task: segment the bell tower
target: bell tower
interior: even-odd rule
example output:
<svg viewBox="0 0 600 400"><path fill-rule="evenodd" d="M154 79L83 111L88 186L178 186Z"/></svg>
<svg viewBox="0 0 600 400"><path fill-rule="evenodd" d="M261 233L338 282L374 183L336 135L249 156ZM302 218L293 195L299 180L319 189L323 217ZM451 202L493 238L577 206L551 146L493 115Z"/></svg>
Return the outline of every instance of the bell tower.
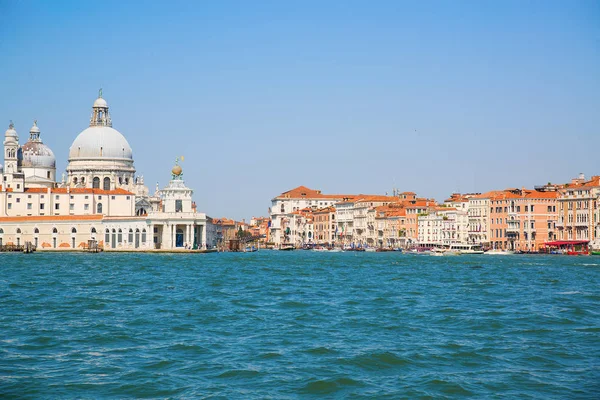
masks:
<svg viewBox="0 0 600 400"><path fill-rule="evenodd" d="M9 127L5 133L4 148L4 161L5 159L4 172L10 174L18 173L20 165L19 158L20 152L17 132L14 128L14 125L12 121L10 121Z"/></svg>

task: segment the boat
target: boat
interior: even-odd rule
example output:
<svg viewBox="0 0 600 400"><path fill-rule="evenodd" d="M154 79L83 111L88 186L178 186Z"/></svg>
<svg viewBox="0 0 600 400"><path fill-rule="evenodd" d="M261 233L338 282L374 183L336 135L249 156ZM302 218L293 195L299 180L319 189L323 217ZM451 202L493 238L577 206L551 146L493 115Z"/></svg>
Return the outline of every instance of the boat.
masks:
<svg viewBox="0 0 600 400"><path fill-rule="evenodd" d="M376 252L387 252L394 251L393 249L389 248L388 248L381 247L376 249Z"/></svg>
<svg viewBox="0 0 600 400"><path fill-rule="evenodd" d="M483 253L483 254L490 255L511 255L515 254L514 251L508 250L495 249L491 249Z"/></svg>
<svg viewBox="0 0 600 400"><path fill-rule="evenodd" d="M247 246L244 250L244 252L254 252L259 251L257 250L259 249L254 246Z"/></svg>
<svg viewBox="0 0 600 400"><path fill-rule="evenodd" d="M376 252L376 249L371 247L368 247L364 249L364 251L369 252Z"/></svg>
<svg viewBox="0 0 600 400"><path fill-rule="evenodd" d="M600 250L592 250L591 253L591 255L600 255Z"/></svg>
<svg viewBox="0 0 600 400"><path fill-rule="evenodd" d="M484 250L479 245L463 244L452 244L449 250L452 251L458 252L460 254L484 254Z"/></svg>
<svg viewBox="0 0 600 400"><path fill-rule="evenodd" d="M282 251L290 251L295 250L295 247L293 245L289 244L284 244L282 245L281 245L279 250Z"/></svg>
<svg viewBox="0 0 600 400"><path fill-rule="evenodd" d="M312 250L316 252L325 252L329 251L329 249L325 247L314 247Z"/></svg>
<svg viewBox="0 0 600 400"><path fill-rule="evenodd" d="M430 255L435 256L456 256L462 254L458 251L450 248L436 247L431 250Z"/></svg>
<svg viewBox="0 0 600 400"><path fill-rule="evenodd" d="M548 242L544 243L544 252L548 252L557 251L570 256L579 255L590 255L589 246L589 241L585 240L561 240L557 241Z"/></svg>

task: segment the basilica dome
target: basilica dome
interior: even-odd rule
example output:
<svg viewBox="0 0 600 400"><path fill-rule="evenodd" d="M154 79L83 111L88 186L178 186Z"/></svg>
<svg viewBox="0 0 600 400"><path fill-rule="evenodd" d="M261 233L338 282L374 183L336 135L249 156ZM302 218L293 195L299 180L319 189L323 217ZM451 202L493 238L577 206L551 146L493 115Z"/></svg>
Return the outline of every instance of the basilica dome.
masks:
<svg viewBox="0 0 600 400"><path fill-rule="evenodd" d="M132 150L129 144L125 138L121 133L109 126L90 126L78 135L70 147L69 156L69 160L94 158L121 159L132 160Z"/></svg>
<svg viewBox="0 0 600 400"><path fill-rule="evenodd" d="M89 127L80 133L75 139L70 148L69 155L69 160L95 159L117 159L129 161L133 161L131 147L123 135L112 127L112 123L108 109L108 104L102 97L98 97L93 104L93 109Z"/></svg>
<svg viewBox="0 0 600 400"><path fill-rule="evenodd" d="M133 190L135 183L135 170L132 150L126 138L118 131L112 127L112 122L107 102L102 96L102 90L100 90L98 98L93 103L89 126L77 136L70 147L67 167L68 183L74 187L86 187L107 190L120 189Z"/></svg>
<svg viewBox="0 0 600 400"><path fill-rule="evenodd" d="M30 131L30 139L21 147L22 153L22 167L27 168L29 167L34 168L48 168L52 169L55 168L56 162L55 155L49 147L43 143L40 137L40 131L37 125L35 121Z"/></svg>

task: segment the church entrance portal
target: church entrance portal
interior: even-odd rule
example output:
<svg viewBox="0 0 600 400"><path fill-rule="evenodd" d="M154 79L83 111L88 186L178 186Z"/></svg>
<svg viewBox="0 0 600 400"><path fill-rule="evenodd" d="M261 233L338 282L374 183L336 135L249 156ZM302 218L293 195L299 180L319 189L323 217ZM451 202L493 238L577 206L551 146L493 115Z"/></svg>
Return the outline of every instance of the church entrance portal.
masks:
<svg viewBox="0 0 600 400"><path fill-rule="evenodd" d="M183 247L184 243L184 234L182 229L177 229L176 232L176 243L175 247Z"/></svg>

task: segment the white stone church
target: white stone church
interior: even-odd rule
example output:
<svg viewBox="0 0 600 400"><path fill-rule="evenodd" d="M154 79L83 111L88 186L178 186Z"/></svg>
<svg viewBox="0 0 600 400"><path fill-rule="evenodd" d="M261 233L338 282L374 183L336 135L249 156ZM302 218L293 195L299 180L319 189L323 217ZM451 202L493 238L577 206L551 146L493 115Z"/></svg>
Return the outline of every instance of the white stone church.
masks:
<svg viewBox="0 0 600 400"><path fill-rule="evenodd" d="M94 240L105 250L149 250L204 249L215 245L214 227L206 214L198 212L192 198L193 190L185 186L182 168L176 163L171 172L171 180L167 186L150 195L142 177L136 177L132 149L124 136L113 128L108 106L101 93L93 105L89 126L76 137L70 148L67 170L59 183L56 178L56 160L53 152L42 140L41 133L36 121L31 128L29 140L21 146L12 121L5 133L4 144L4 165L0 165L0 245L22 245L29 241L39 249L73 250L86 248L89 240Z"/></svg>

